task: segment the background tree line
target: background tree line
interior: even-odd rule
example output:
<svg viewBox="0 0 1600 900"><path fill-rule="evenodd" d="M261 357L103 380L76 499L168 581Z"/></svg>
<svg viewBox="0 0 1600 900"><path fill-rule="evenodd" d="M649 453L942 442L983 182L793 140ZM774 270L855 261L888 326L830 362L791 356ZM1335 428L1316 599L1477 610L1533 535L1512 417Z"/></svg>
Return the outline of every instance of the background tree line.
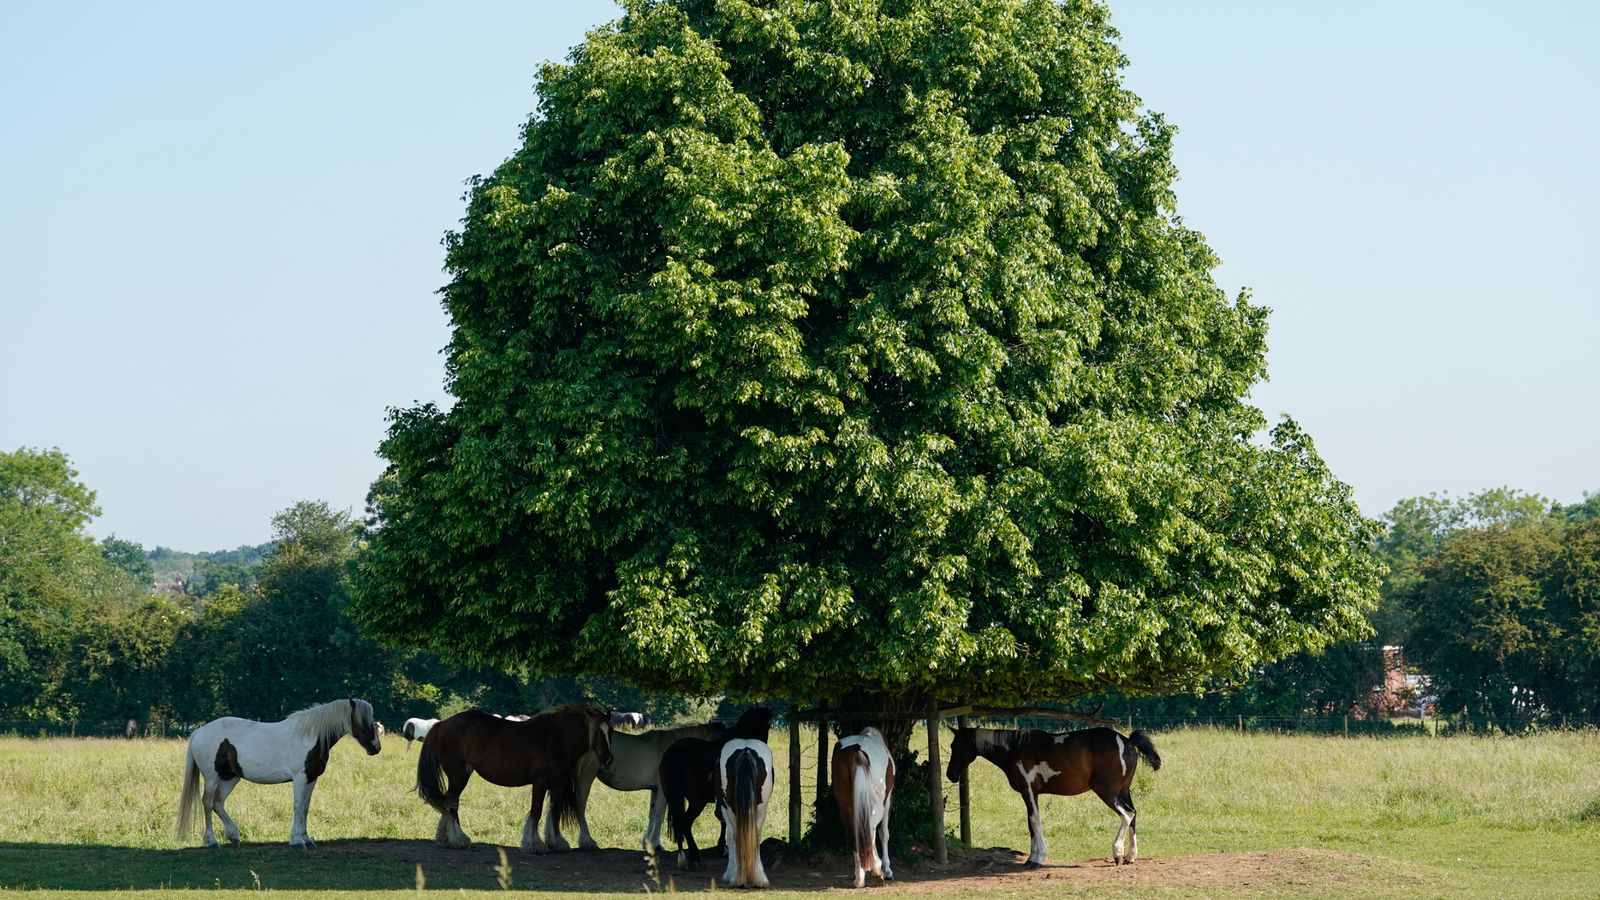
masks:
<svg viewBox="0 0 1600 900"><path fill-rule="evenodd" d="M24 449L0 455L0 720L119 722L129 718L194 722L229 713L268 720L335 695L363 695L393 719L477 705L501 711L533 710L554 702L589 699L667 716L691 711L689 701L652 695L602 678L558 678L452 667L427 652L384 648L364 634L348 615L352 569L365 548L366 524L321 502L301 501L273 517L270 543L215 553L186 554L111 537L96 542L84 528L100 509L62 451ZM1388 568L1370 640L1336 643L1319 654L1304 653L1215 682L1206 693L1138 697L1141 716L1286 716L1347 713L1382 680L1380 645L1404 645L1409 666L1429 674L1442 711L1487 718L1505 727L1542 720L1600 717L1600 493L1568 506L1502 487L1461 498L1433 495L1403 500L1383 518L1387 527L1374 548ZM155 590L157 581L181 590Z"/></svg>
<svg viewBox="0 0 1600 900"><path fill-rule="evenodd" d="M160 547L153 551L114 536L96 542L84 528L100 510L61 450L0 452L0 721L120 723L129 718L191 723L227 714L270 720L337 695L370 698L383 718L397 719L474 705L510 713L583 698L668 715L689 711L686 701L646 696L625 686L597 679L537 679L522 673L449 668L428 653L383 648L363 634L346 614L352 565L364 548L364 523L322 502L300 501L272 518L270 543L215 553L187 554Z"/></svg>

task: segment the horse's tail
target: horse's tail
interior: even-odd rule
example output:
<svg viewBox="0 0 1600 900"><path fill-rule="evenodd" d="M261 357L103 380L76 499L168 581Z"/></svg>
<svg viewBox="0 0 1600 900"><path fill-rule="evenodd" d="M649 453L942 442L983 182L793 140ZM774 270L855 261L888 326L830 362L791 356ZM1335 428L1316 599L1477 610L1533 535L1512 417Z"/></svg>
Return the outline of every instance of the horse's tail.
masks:
<svg viewBox="0 0 1600 900"><path fill-rule="evenodd" d="M1161 759L1150 737L1143 731L1136 730L1128 737L1131 743L1150 766L1152 770L1159 770L1162 764Z"/></svg>
<svg viewBox="0 0 1600 900"><path fill-rule="evenodd" d="M760 787L765 781L765 772L761 771L761 760L753 750L739 749L730 756L726 776L730 780L728 800L734 816L734 833L732 838L739 854L739 866L736 883L752 887L756 882L755 871L760 848L759 828L756 818Z"/></svg>
<svg viewBox="0 0 1600 900"><path fill-rule="evenodd" d="M576 828L579 822L579 808L575 777L567 776L550 791L549 814L552 825L558 828Z"/></svg>
<svg viewBox="0 0 1600 900"><path fill-rule="evenodd" d="M877 857L873 811L872 773L869 756L863 748L858 746L854 748L853 799L854 811L855 849L863 869L881 877L880 863Z"/></svg>
<svg viewBox="0 0 1600 900"><path fill-rule="evenodd" d="M688 815L688 804L683 797L682 786L678 785L677 773L668 773L666 765L662 765L661 772L656 773L656 790L661 791L661 803L667 810L667 826L672 832L672 839L678 847L678 852L682 853L686 835L690 829L690 823L686 822Z"/></svg>
<svg viewBox="0 0 1600 900"><path fill-rule="evenodd" d="M199 768L193 757L192 747L186 747L184 772L175 825L175 837L182 841L191 832L195 818L200 811L203 778Z"/></svg>
<svg viewBox="0 0 1600 900"><path fill-rule="evenodd" d="M418 757L415 789L419 797L431 807L441 813L446 813L446 787L436 751L438 730L434 730L424 739Z"/></svg>

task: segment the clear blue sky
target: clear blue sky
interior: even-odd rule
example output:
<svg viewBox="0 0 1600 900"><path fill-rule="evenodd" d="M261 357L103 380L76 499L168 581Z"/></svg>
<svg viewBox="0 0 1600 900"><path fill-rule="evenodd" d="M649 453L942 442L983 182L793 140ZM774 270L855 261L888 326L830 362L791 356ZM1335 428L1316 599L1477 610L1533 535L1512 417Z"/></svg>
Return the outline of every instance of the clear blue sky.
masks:
<svg viewBox="0 0 1600 900"><path fill-rule="evenodd" d="M556 3L5 4L0 10L0 449L58 446L70 455L105 510L91 531L195 551L265 541L271 514L302 498L361 510L389 406L442 399L441 235L459 220L464 178L489 171L514 149L520 124L532 108L535 64L564 56L589 28L617 15L610 2ZM1600 165L1600 3L1353 2L1341 3L1113 1L1134 91L1178 125L1179 209L1226 260L1216 277L1271 307L1271 379L1254 396L1267 413L1291 412L1372 516L1408 495L1509 485L1571 502L1600 487L1600 298L1596 285Z"/></svg>

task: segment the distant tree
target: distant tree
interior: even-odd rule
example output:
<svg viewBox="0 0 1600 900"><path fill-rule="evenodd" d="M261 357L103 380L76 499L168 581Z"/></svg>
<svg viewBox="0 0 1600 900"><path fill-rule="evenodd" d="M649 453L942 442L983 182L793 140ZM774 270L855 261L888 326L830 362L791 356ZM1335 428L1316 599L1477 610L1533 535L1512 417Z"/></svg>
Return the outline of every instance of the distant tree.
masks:
<svg viewBox="0 0 1600 900"><path fill-rule="evenodd" d="M492 176L474 181L463 229L447 238L450 409L427 405L394 413L356 611L373 634L469 665L613 677L662 691L790 698L857 697L874 708L949 700L1069 699L1115 686L1134 693L1201 686L1216 677L1362 633L1376 594L1375 531L1293 421L1271 430L1246 396L1265 371L1266 310L1215 286L1216 255L1174 212L1172 130L1121 84L1122 57L1104 5L931 0L849 3L640 2L540 76L538 108L517 151Z"/></svg>
<svg viewBox="0 0 1600 900"><path fill-rule="evenodd" d="M86 614L86 583L105 563L84 527L99 512L94 493L81 483L64 452L23 448L11 453L0 453L0 715L15 717L60 717L61 684L72 661L71 650L75 626Z"/></svg>
<svg viewBox="0 0 1600 900"><path fill-rule="evenodd" d="M1592 715L1600 712L1600 665L1600 524L1591 519L1571 524L1556 514L1461 530L1447 538L1436 555L1423 564L1407 598L1414 610L1415 626L1410 648L1429 674L1444 710L1487 716L1504 727L1561 714Z"/></svg>
<svg viewBox="0 0 1600 900"><path fill-rule="evenodd" d="M154 580L154 566L149 556L141 545L135 542L119 539L112 534L101 542L102 554L106 560L128 574L141 584L150 586Z"/></svg>

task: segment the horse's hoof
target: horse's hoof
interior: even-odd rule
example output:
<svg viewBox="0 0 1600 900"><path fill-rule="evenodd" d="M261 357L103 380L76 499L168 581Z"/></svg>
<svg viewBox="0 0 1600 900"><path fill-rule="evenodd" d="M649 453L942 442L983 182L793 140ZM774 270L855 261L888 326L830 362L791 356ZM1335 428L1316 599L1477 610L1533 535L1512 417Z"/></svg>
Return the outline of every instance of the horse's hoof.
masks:
<svg viewBox="0 0 1600 900"><path fill-rule="evenodd" d="M590 840L590 842L580 843L578 849L582 851L598 851L602 848L596 843Z"/></svg>
<svg viewBox="0 0 1600 900"><path fill-rule="evenodd" d="M1043 863L1029 859L1024 864L1024 868L1031 869L1036 869L1041 867Z"/></svg>
<svg viewBox="0 0 1600 900"><path fill-rule="evenodd" d="M241 845L241 839L238 837L231 837L227 839L232 846L237 847Z"/></svg>

